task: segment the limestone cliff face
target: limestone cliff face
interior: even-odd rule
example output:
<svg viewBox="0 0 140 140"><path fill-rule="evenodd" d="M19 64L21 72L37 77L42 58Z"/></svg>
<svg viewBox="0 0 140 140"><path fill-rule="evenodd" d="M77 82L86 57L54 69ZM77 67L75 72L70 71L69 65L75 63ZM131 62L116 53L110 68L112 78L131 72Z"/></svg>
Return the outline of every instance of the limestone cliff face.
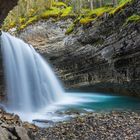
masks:
<svg viewBox="0 0 140 140"><path fill-rule="evenodd" d="M71 35L65 36L65 31L66 27L70 24L70 20L56 22L52 22L52 20L46 21L41 21L33 25L26 28L19 36L28 42L35 46L35 48L49 60L55 69L56 72L67 88L90 89L96 91L113 92L123 94L123 93L131 95L140 95L139 90L140 92L140 24L137 22L133 22L125 25L126 19L134 14L140 14L140 0L135 0L134 3L124 9L115 15L111 17L103 17L98 21L86 26L78 26L75 30Z"/></svg>

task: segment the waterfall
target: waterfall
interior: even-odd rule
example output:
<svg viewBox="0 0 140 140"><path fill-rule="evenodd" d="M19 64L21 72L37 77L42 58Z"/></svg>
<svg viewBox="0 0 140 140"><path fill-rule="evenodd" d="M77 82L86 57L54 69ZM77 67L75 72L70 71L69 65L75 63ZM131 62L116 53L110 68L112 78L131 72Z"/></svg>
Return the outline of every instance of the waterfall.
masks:
<svg viewBox="0 0 140 140"><path fill-rule="evenodd" d="M7 108L11 110L20 110L29 112L37 110L50 105L50 104L59 100L59 98L62 98L64 92L58 80L51 69L51 68L47 62L36 52L32 46L17 38L10 35L10 34L3 32L1 38L1 48L4 65L5 75L7 99Z"/></svg>
<svg viewBox="0 0 140 140"><path fill-rule="evenodd" d="M1 39L1 49L2 55L5 74L6 90L7 99L2 105L7 108L8 113L9 112L18 114L23 121L36 122L39 127L38 121L48 120L52 120L53 122L57 122L65 120L68 120L75 115L67 115L66 111L70 112L74 109L79 112L83 112L82 110L88 111L92 111L99 110L106 108L106 109L115 107L121 105L124 107L124 104L118 102L120 98L113 96L95 94L81 93L71 93L69 92L65 93L59 82L48 63L36 52L32 46L17 38L12 36L8 33L2 32ZM114 103L114 106L111 105Z"/></svg>

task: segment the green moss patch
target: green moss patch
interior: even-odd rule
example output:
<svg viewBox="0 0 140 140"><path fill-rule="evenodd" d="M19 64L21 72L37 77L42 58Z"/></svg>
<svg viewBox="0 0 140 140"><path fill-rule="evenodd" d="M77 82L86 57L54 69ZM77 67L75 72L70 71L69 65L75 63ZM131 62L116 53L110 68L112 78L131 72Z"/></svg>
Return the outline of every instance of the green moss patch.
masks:
<svg viewBox="0 0 140 140"><path fill-rule="evenodd" d="M62 11L58 8L54 7L52 8L41 13L42 14L38 16L40 16L40 18L45 19L47 19L51 17L56 17L60 16L61 12Z"/></svg>
<svg viewBox="0 0 140 140"><path fill-rule="evenodd" d="M37 18L39 17L35 16L30 18L23 24L20 25L22 26L19 26L18 30L22 30L29 25L37 21L39 19Z"/></svg>
<svg viewBox="0 0 140 140"><path fill-rule="evenodd" d="M54 2L53 5L54 7L58 7L58 8L62 7L66 8L67 6L65 3L61 2Z"/></svg>
<svg viewBox="0 0 140 140"><path fill-rule="evenodd" d="M110 13L110 15L113 15L117 13L123 9L130 3L133 1L131 0L121 0L118 6L113 9Z"/></svg>
<svg viewBox="0 0 140 140"><path fill-rule="evenodd" d="M128 18L127 19L124 25L127 25L129 23L136 22L140 22L140 15L135 14L133 15Z"/></svg>
<svg viewBox="0 0 140 140"><path fill-rule="evenodd" d="M72 33L75 27L75 24L71 24L66 31L65 34L70 35L68 34Z"/></svg>
<svg viewBox="0 0 140 140"><path fill-rule="evenodd" d="M92 16L100 17L101 16L105 13L109 13L113 8L114 7L100 7L102 8L98 8L93 10L89 12L89 16L91 17Z"/></svg>
<svg viewBox="0 0 140 140"><path fill-rule="evenodd" d="M72 7L68 7L66 8L61 10L62 14L61 17L67 17L72 15Z"/></svg>
<svg viewBox="0 0 140 140"><path fill-rule="evenodd" d="M79 24L85 24L83 25L90 23L96 19L97 18L84 17L86 18L81 18L79 22L81 23Z"/></svg>
<svg viewBox="0 0 140 140"><path fill-rule="evenodd" d="M114 8L110 7L100 7L102 8L97 8L93 10L87 11L86 12L86 13L83 18L81 18L79 22L81 23L79 24L84 24L84 25L89 23L95 20L99 17L103 16L103 14L108 13Z"/></svg>

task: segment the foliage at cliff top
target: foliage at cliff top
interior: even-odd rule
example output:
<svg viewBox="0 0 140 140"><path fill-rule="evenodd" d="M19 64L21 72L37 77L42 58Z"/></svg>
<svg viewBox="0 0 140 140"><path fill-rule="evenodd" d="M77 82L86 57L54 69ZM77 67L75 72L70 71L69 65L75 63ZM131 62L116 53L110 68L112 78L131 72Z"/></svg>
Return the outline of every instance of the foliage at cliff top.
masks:
<svg viewBox="0 0 140 140"><path fill-rule="evenodd" d="M68 16L71 12L71 7L68 7L65 3L61 2L46 3L44 0L36 0L35 2L30 5L29 4L24 2L21 5L21 3L12 10L9 14L4 23L3 28L4 30L8 30L14 27L18 30L22 30L23 29L27 26L41 19L46 19L50 17L63 17ZM19 1L20 2L23 0ZM25 8L26 7L28 8Z"/></svg>
<svg viewBox="0 0 140 140"><path fill-rule="evenodd" d="M76 24L79 23L84 25L89 23L97 19L102 16L106 13L113 15L120 11L122 9L129 3L133 0L87 0L59 0L28 0L30 1L24 0L19 0L19 2L17 6L10 12L4 23L3 28L4 30L8 30L12 28L16 28L17 32L23 29L29 25L39 20L44 19L55 18L55 20L70 18L74 18L76 22L73 23L68 29L66 33L68 34L72 32Z"/></svg>

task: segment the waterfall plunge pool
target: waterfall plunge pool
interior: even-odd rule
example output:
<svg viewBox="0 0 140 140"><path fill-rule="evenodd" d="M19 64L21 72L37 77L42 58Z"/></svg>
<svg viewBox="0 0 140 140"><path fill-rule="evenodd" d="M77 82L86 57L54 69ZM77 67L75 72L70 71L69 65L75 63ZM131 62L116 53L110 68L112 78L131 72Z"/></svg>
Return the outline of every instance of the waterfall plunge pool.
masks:
<svg viewBox="0 0 140 140"><path fill-rule="evenodd" d="M12 111L12 113L15 112L14 113L19 115L23 121L27 121L35 124L41 127L49 127L59 122L68 121L75 117L79 116L80 115L84 115L88 113L97 113L101 112L120 111L134 111L139 112L140 110L140 100L139 98L123 96L111 96L106 94L92 93L87 93L85 92L81 93L77 93L71 92L73 93L66 93L65 92L66 96L61 98L63 99L49 106L44 107L43 109L39 110L36 112L23 112Z"/></svg>
<svg viewBox="0 0 140 140"><path fill-rule="evenodd" d="M7 97L7 102L3 104L8 112L14 113L19 115L23 121L27 121L32 122L40 126L46 126L51 123L54 123L70 119L78 114L82 115L88 112L96 112L105 111L103 112L114 110L139 110L140 104L139 99L132 98L128 97L112 96L106 94L102 94L92 93L93 94L85 93L69 93L65 92L59 81L55 75L52 69L46 61L36 52L32 46L17 38L12 36L8 33L2 32L1 41L1 49L4 68L6 85Z"/></svg>

